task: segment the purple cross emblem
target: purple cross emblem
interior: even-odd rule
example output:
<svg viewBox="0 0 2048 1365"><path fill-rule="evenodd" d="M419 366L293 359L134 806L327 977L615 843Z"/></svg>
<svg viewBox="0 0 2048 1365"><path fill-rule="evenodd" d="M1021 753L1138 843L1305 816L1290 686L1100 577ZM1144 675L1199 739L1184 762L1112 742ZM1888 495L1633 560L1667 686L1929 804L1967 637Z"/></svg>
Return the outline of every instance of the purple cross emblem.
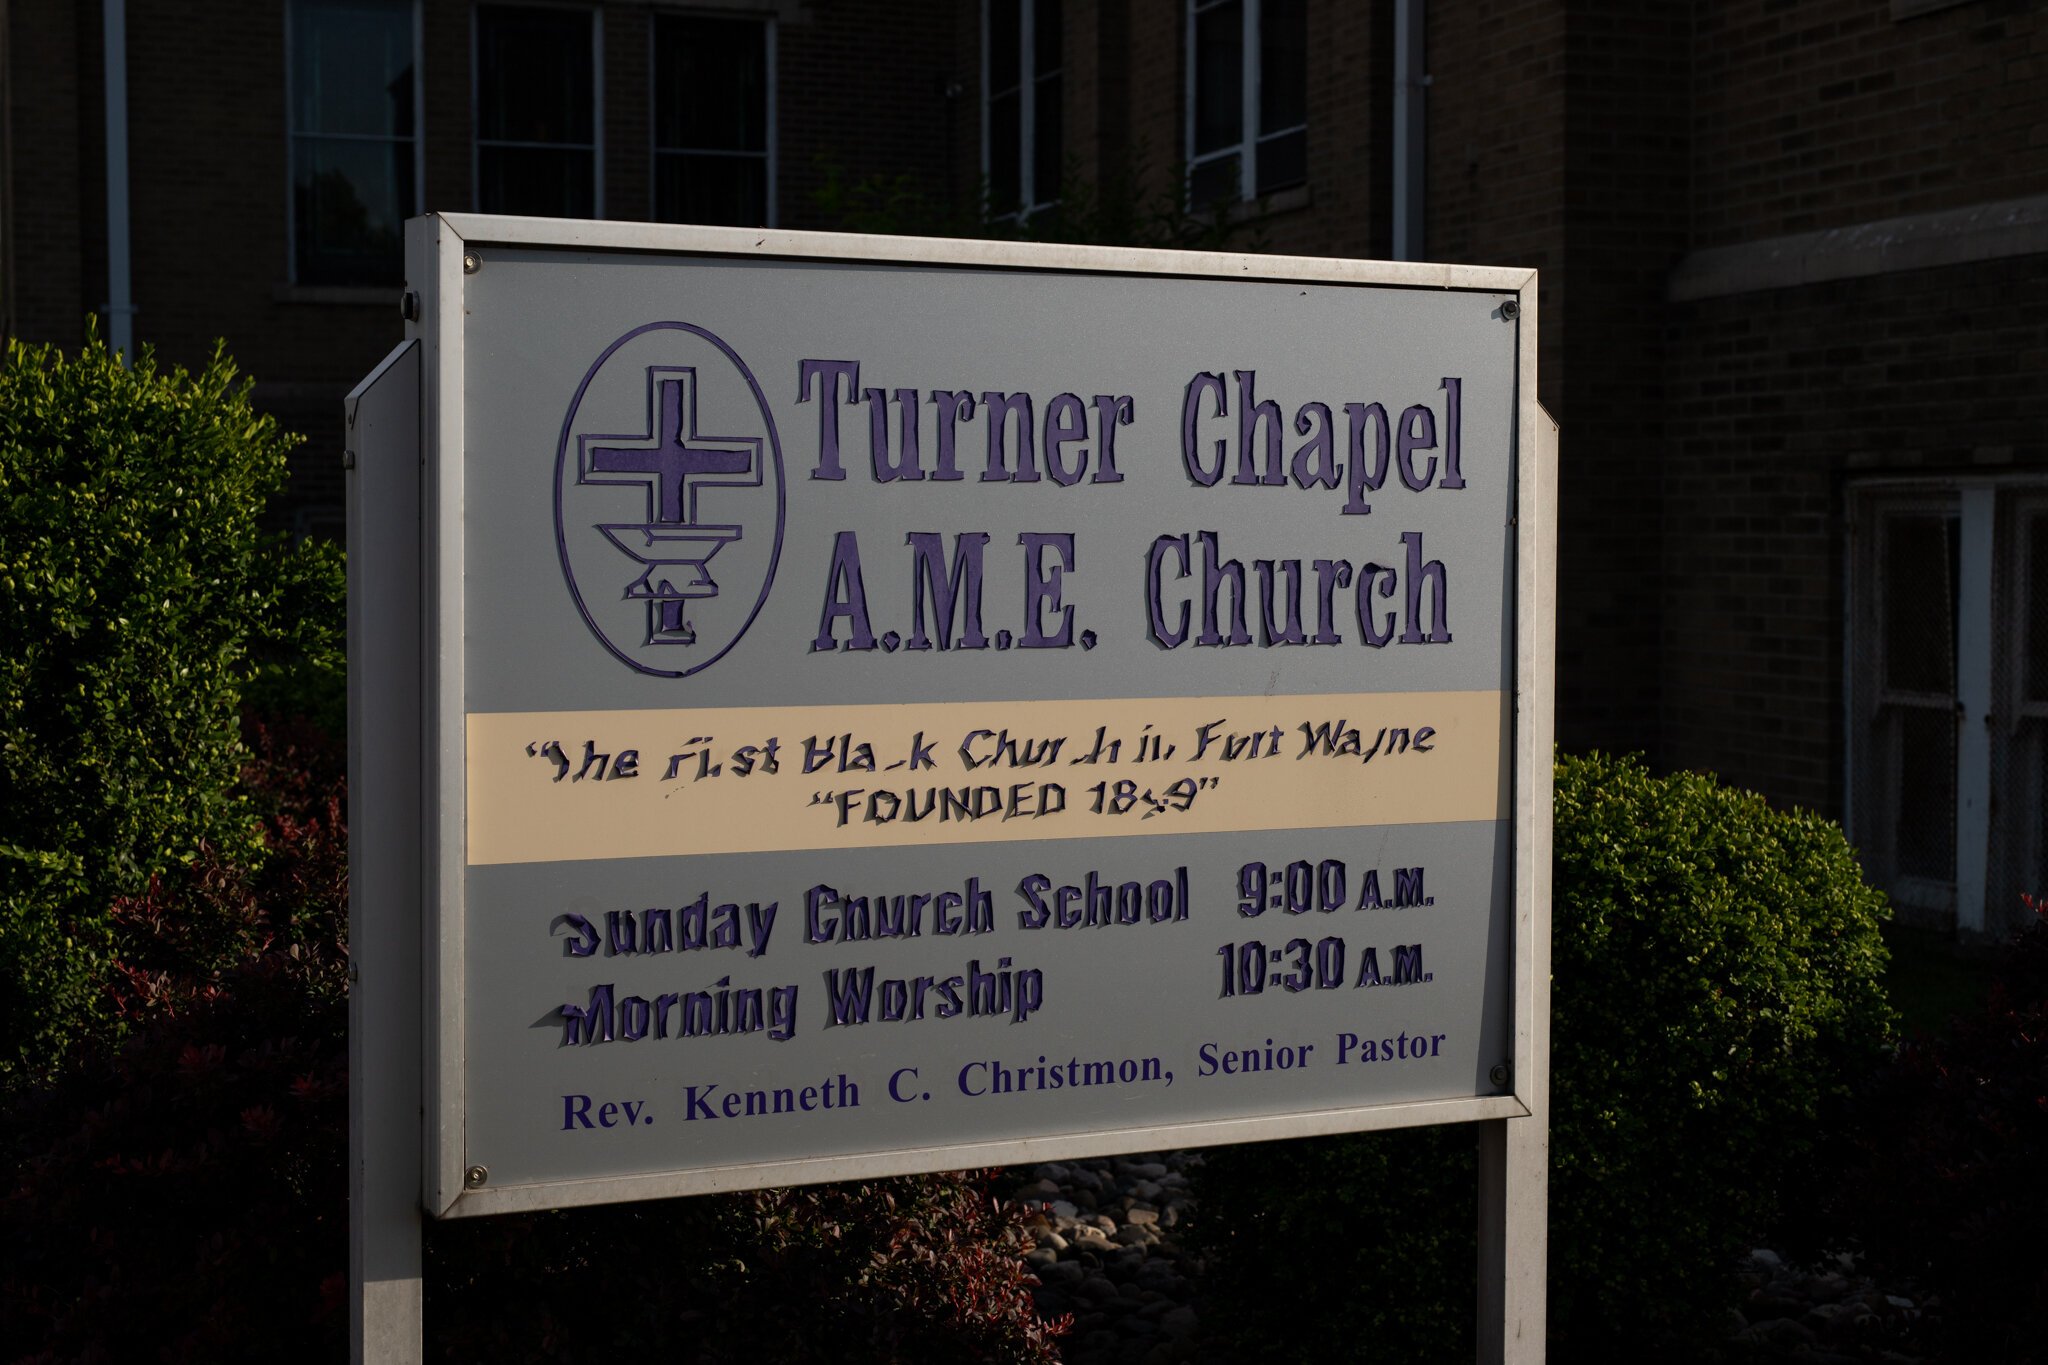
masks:
<svg viewBox="0 0 2048 1365"><path fill-rule="evenodd" d="M623 597L649 602L649 644L694 644L695 632L682 613L688 600L713 598L719 592L705 565L726 542L742 538L738 525L708 525L697 522L698 495L706 486L758 487L762 480L761 439L699 435L697 417L698 377L694 367L649 366L647 370L649 413L646 433L579 436L580 484L643 485L647 493L647 519L639 523L598 524L598 528L617 548L645 567L640 577L626 587Z"/></svg>

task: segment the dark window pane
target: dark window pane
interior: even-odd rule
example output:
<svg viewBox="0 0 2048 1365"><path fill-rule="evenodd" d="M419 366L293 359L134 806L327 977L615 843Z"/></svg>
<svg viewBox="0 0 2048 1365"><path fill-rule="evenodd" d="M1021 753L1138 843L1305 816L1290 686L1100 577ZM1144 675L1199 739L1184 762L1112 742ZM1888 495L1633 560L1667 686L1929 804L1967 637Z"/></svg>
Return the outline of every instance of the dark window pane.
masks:
<svg viewBox="0 0 2048 1365"><path fill-rule="evenodd" d="M594 152L583 149L486 146L478 148L479 204L481 212L553 217L589 218L594 215Z"/></svg>
<svg viewBox="0 0 2048 1365"><path fill-rule="evenodd" d="M1899 738L1898 808L1894 833L1898 872L1943 883L1954 880L1955 754L1955 721L1945 709L1901 707L1898 712Z"/></svg>
<svg viewBox="0 0 2048 1365"><path fill-rule="evenodd" d="M1063 120L1061 77L1055 76L1038 80L1035 94L1033 159L1034 197L1038 203L1048 203L1060 198L1062 169L1064 157L1062 140Z"/></svg>
<svg viewBox="0 0 2048 1365"><path fill-rule="evenodd" d="M991 100L988 110L989 128L989 184L990 212L999 215L1018 210L1021 190L1021 152L1020 147L1021 99L1015 92Z"/></svg>
<svg viewBox="0 0 2048 1365"><path fill-rule="evenodd" d="M656 188L657 216L662 221L735 226L759 226L766 222L767 176L766 157L664 153L656 156Z"/></svg>
<svg viewBox="0 0 2048 1365"><path fill-rule="evenodd" d="M1306 130L1298 130L1263 140L1258 145L1256 168L1257 183L1256 192L1260 196L1303 183L1306 178Z"/></svg>
<svg viewBox="0 0 2048 1365"><path fill-rule="evenodd" d="M592 17L590 11L505 6L478 8L478 138L484 141L594 144Z"/></svg>
<svg viewBox="0 0 2048 1365"><path fill-rule="evenodd" d="M1955 532L1953 520L1943 516L1894 516L1884 523L1884 549L1880 583L1884 601L1883 644L1884 685L1890 689L1942 694L1951 692L1955 643L1952 578Z"/></svg>
<svg viewBox="0 0 2048 1365"><path fill-rule="evenodd" d="M1189 194L1191 207L1197 210L1225 205L1236 202L1241 198L1239 158L1232 154L1200 166L1191 173Z"/></svg>
<svg viewBox="0 0 2048 1365"><path fill-rule="evenodd" d="M767 29L763 22L664 15L655 19L656 88L655 141L657 148L763 151L767 150L768 104Z"/></svg>
<svg viewBox="0 0 2048 1365"><path fill-rule="evenodd" d="M1063 26L1060 0L1037 0L1034 12L1035 29L1034 38L1034 74L1041 77L1060 69L1062 65L1063 37Z"/></svg>
<svg viewBox="0 0 2048 1365"><path fill-rule="evenodd" d="M1195 65L1195 144L1192 151L1196 156L1239 143L1242 139L1243 99L1242 0L1232 0L1196 16Z"/></svg>
<svg viewBox="0 0 2048 1365"><path fill-rule="evenodd" d="M992 96L1016 88L1021 82L1020 26L1021 20L1019 0L991 0L988 9L988 30L986 36L988 59L988 93Z"/></svg>
<svg viewBox="0 0 2048 1365"><path fill-rule="evenodd" d="M302 0L291 9L293 132L409 137L413 130L413 26L410 0Z"/></svg>
<svg viewBox="0 0 2048 1365"><path fill-rule="evenodd" d="M409 142L342 140L302 137L294 141L294 276L303 284L395 283L402 274L402 221L413 213L413 144Z"/></svg>
<svg viewBox="0 0 2048 1365"><path fill-rule="evenodd" d="M1260 14L1260 132L1277 132L1306 123L1306 97L1307 53L1305 0L1267 0Z"/></svg>
<svg viewBox="0 0 2048 1365"><path fill-rule="evenodd" d="M2027 598L2024 609L2027 613L2028 648L2025 696L2033 701L2048 701L2048 514L2036 514L2030 518L2025 543L2029 556L2028 572L2023 579Z"/></svg>

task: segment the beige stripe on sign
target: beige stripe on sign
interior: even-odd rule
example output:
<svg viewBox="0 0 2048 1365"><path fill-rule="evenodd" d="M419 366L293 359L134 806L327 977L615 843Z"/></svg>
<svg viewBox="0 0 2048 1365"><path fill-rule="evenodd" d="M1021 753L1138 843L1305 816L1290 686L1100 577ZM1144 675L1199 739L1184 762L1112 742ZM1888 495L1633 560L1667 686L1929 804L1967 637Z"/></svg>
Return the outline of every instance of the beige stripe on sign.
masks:
<svg viewBox="0 0 2048 1365"><path fill-rule="evenodd" d="M1506 818L1508 812L1507 693L1488 691L573 712L473 713L467 717L468 862L473 865L747 852L1410 824Z"/></svg>

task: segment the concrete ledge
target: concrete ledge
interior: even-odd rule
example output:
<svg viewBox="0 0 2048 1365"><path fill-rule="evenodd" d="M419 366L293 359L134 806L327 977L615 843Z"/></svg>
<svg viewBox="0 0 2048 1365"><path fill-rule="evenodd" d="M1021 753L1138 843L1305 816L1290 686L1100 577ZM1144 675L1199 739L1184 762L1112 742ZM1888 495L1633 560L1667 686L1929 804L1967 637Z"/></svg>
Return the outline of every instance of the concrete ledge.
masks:
<svg viewBox="0 0 2048 1365"><path fill-rule="evenodd" d="M381 305L397 311L403 290L399 284L379 286L329 286L280 284L272 289L272 301L289 304L343 305L356 306Z"/></svg>
<svg viewBox="0 0 2048 1365"><path fill-rule="evenodd" d="M1911 270L1956 265L2048 252L2048 194L1958 209L1899 217L1845 227L1697 251L1680 260L1666 287L1669 300L1681 302Z"/></svg>
<svg viewBox="0 0 2048 1365"><path fill-rule="evenodd" d="M1891 18L1897 22L1942 10L1957 7L1969 0L1891 0Z"/></svg>

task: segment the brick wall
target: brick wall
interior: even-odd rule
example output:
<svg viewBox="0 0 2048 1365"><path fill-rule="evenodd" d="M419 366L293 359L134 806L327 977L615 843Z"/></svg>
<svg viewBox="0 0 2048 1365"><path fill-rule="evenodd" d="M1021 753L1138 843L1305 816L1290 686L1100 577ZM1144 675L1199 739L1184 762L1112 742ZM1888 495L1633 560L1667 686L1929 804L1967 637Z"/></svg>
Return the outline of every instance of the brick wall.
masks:
<svg viewBox="0 0 2048 1365"><path fill-rule="evenodd" d="M2048 370L2048 258L2031 256L1741 294L1670 308L1664 445L1661 757L1671 765L1710 768L1781 801L1844 814L1845 491L1852 477L1948 469L1987 472L2048 466L2048 402L2038 378ZM1696 7L1691 98L1689 245L1698 249L2048 192L2048 25L2038 4L1981 0L1898 22L1882 3L1761 1Z"/></svg>
<svg viewBox="0 0 2048 1365"><path fill-rule="evenodd" d="M603 12L604 217L648 221L654 213L652 177L652 13L647 9L612 6Z"/></svg>
<svg viewBox="0 0 2048 1365"><path fill-rule="evenodd" d="M9 312L20 336L74 346L82 339L86 312L81 241L84 208L81 196L80 62L97 59L98 47L84 48L72 0L15 0L8 10L10 56L11 180L6 193L12 233Z"/></svg>
<svg viewBox="0 0 2048 1365"><path fill-rule="evenodd" d="M1680 339L1673 351L1663 539L1664 730L1666 755L1674 766L1709 768L1778 800L1842 815L1845 487L1851 477L1961 469L1987 473L2048 466L2048 259L2034 256L1707 300L1681 309Z"/></svg>
<svg viewBox="0 0 2048 1365"><path fill-rule="evenodd" d="M1425 254L1452 262L1527 266L1552 272L1541 281L1540 307L1547 320L1562 303L1561 245L1565 209L1560 183L1565 141L1566 7L1562 0L1480 0L1454 10L1434 6L1427 38L1428 89ZM1547 329L1541 369L1545 403L1562 403L1561 332Z"/></svg>
<svg viewBox="0 0 2048 1365"><path fill-rule="evenodd" d="M2040 193L2048 186L2048 13L2031 0L1980 0L1897 22L1880 0L1744 0L1696 5L1693 160L1694 245L1704 247Z"/></svg>
<svg viewBox="0 0 2048 1365"><path fill-rule="evenodd" d="M1662 299L1669 272L1686 250L1688 16L1682 6L1645 6L1628 0L1587 0L1572 7L1565 39L1561 295L1544 320L1562 346L1560 508L1558 737L1571 748L1641 749L1663 760L1659 723L1658 527L1642 510L1662 499L1665 353L1669 327Z"/></svg>
<svg viewBox="0 0 2048 1365"><path fill-rule="evenodd" d="M473 7L455 0L425 0L422 18L422 69L424 93L422 110L425 212L468 211L474 209L473 95L472 84Z"/></svg>
<svg viewBox="0 0 2048 1365"><path fill-rule="evenodd" d="M1179 172L1186 156L1183 105L1185 81L1184 5L1180 3L1134 3L1129 6L1130 65L1126 78L1130 108L1128 122L1134 170L1133 181L1140 199L1173 202L1180 194Z"/></svg>
<svg viewBox="0 0 2048 1365"><path fill-rule="evenodd" d="M1425 188L1424 255L1451 262L1535 267L1539 272L1539 397L1562 425L1558 654L1559 736L1567 744L1579 743L1576 716L1597 709L1597 701L1582 695L1582 684L1599 682L1585 660L1589 536L1577 518L1589 464L1581 457L1563 324L1569 293L1564 254L1564 166L1567 14L1563 0L1481 0L1466 7L1433 6L1426 38L1428 152Z"/></svg>
<svg viewBox="0 0 2048 1365"><path fill-rule="evenodd" d="M1618 0L1471 0L1430 6L1426 249L1431 258L1541 270L1541 398L1563 422L1558 731L1565 744L1647 749L1658 764L1710 767L1780 798L1840 809L1841 489L1853 471L2042 462L2048 344L2041 329L2048 262L2036 257L1672 305L1663 296L1671 268L1690 250L2048 191L2048 10L2028 0L1977 0L1897 23L1884 0L1749 0L1650 7ZM260 380L259 399L316 439L297 466L297 501L338 501L339 396L399 335L389 291L350 298L288 288L282 0L130 4L136 333L176 362L198 363L220 335ZM980 181L980 7L969 0L781 0L778 4L779 219L790 226L826 226L812 198L830 165L847 178L908 176L938 203L971 205ZM24 334L70 340L106 291L97 6L17 0L10 10L14 51L16 312ZM1271 251L1374 258L1391 250L1391 0L1310 0L1310 183L1293 207L1254 219L1249 237ZM1065 62L1068 150L1082 173L1163 203L1176 198L1184 135L1184 10L1181 4L1069 0ZM469 0L424 0L424 206L459 211L473 203ZM607 211L620 218L649 212L647 4L612 0L604 14Z"/></svg>
<svg viewBox="0 0 2048 1365"><path fill-rule="evenodd" d="M979 5L907 0L892 5L820 3L806 6L796 20L780 26L781 216L789 226L825 226L811 198L833 165L849 180L906 175L944 202L971 197L975 181L960 182L958 166L944 152L971 132L978 147L978 51L971 40L978 31ZM961 29L970 35L970 43L959 42Z"/></svg>

